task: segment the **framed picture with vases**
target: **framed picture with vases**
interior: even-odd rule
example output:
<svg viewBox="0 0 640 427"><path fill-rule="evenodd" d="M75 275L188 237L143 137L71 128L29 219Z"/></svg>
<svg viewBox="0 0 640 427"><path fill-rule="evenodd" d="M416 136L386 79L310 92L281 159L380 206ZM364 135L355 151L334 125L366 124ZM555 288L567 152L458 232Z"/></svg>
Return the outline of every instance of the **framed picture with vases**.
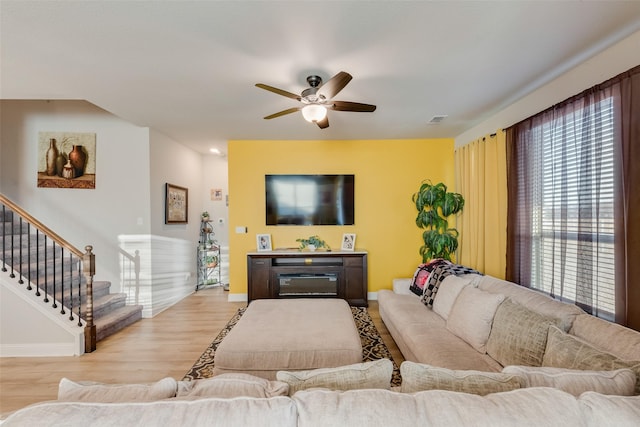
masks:
<svg viewBox="0 0 640 427"><path fill-rule="evenodd" d="M167 183L166 182L165 191L165 224L184 224L188 223L188 189L186 188Z"/></svg>

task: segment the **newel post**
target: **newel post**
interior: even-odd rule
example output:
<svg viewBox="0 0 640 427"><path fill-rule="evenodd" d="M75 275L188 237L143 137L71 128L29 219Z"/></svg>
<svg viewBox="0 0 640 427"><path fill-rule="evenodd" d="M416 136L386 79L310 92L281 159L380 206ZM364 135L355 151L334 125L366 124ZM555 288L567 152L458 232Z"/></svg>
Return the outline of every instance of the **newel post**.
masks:
<svg viewBox="0 0 640 427"><path fill-rule="evenodd" d="M83 256L83 271L86 281L86 293L87 297L86 302L86 309L85 318L86 324L84 333L85 341L85 353L90 353L96 349L96 327L93 320L93 278L95 274L95 256L92 252L93 247L89 245L85 247L85 252Z"/></svg>

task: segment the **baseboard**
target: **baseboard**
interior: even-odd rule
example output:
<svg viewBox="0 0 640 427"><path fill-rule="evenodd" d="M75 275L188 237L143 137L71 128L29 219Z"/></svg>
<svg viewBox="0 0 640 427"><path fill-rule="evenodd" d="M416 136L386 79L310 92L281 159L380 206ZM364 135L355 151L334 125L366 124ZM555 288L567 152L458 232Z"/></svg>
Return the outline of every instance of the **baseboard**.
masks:
<svg viewBox="0 0 640 427"><path fill-rule="evenodd" d="M248 294L244 293L246 294L229 293L228 297L228 301L231 302L247 302L248 300Z"/></svg>
<svg viewBox="0 0 640 427"><path fill-rule="evenodd" d="M73 343L42 343L30 344L26 343L24 344L8 344L0 345L0 357L49 357L72 356L78 355L78 354Z"/></svg>
<svg viewBox="0 0 640 427"><path fill-rule="evenodd" d="M368 300L377 300L378 298L377 299L378 292L368 292Z"/></svg>

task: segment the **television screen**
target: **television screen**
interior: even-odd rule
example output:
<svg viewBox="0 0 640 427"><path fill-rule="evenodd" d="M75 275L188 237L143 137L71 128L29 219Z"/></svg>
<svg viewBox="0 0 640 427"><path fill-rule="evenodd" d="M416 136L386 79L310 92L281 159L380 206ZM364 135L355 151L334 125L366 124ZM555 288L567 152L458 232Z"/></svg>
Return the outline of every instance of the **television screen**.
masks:
<svg viewBox="0 0 640 427"><path fill-rule="evenodd" d="M354 175L265 175L266 201L266 225L354 225Z"/></svg>

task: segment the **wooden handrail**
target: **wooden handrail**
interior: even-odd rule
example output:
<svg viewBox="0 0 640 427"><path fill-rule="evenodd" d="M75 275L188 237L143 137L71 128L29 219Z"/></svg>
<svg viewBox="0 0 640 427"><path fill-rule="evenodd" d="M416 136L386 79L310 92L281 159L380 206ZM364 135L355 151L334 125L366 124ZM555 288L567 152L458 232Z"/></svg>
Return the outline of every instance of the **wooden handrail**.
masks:
<svg viewBox="0 0 640 427"><path fill-rule="evenodd" d="M45 225L0 193L0 201L11 208L11 210L17 213L28 220L28 222L35 226L53 240L59 245L67 249L80 258L84 257L84 252L76 248Z"/></svg>
<svg viewBox="0 0 640 427"><path fill-rule="evenodd" d="M47 238L51 239L54 243L67 250L82 261L82 273L85 278L86 303L84 336L85 340L85 352L93 352L96 348L96 326L94 322L93 303L93 278L95 274L95 256L92 251L92 246L87 245L84 252L76 248L52 230L0 193L0 202L3 206L7 206L11 211L27 221L28 224L32 225ZM81 314L79 309L78 314L78 326L81 326L80 318ZM45 287L45 302L48 302ZM38 287L36 295L40 296ZM3 250L4 248L4 234L3 236ZM54 284L54 294L55 292L55 282Z"/></svg>

